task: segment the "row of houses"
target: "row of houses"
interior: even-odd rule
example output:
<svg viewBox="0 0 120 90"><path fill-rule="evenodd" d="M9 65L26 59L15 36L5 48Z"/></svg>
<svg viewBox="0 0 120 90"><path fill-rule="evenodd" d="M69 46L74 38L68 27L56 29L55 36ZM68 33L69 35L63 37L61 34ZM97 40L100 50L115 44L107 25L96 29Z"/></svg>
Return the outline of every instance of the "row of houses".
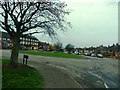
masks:
<svg viewBox="0 0 120 90"><path fill-rule="evenodd" d="M73 49L76 51L81 53L82 54L86 53L93 54L98 54L96 53L100 54L99 53L103 55L105 57L111 58L115 58L119 57L120 59L120 46L117 42L116 45L114 44L111 46L106 47L104 46L95 47L83 48L79 48Z"/></svg>
<svg viewBox="0 0 120 90"><path fill-rule="evenodd" d="M44 42L40 42L36 37L32 36L26 36L24 37L20 37L20 49L34 50L37 49L44 48L44 49L48 48L49 43ZM7 49L11 49L13 44L12 45L12 41L8 33L4 32L0 32L0 48Z"/></svg>

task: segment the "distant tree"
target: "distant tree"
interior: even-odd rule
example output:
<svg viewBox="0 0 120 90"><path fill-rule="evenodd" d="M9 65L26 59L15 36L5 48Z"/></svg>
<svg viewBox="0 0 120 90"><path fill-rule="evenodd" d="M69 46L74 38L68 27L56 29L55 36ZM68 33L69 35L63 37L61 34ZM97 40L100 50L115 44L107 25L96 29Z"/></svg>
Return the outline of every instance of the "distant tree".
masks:
<svg viewBox="0 0 120 90"><path fill-rule="evenodd" d="M54 46L51 44L49 44L49 51L53 51L54 50Z"/></svg>
<svg viewBox="0 0 120 90"><path fill-rule="evenodd" d="M22 36L31 35L36 33L40 33L47 34L53 39L54 37L55 39L57 35L57 31L59 30L63 31L66 30L67 26L71 25L70 24L68 21L67 23L64 17L70 13L68 9L66 9L66 7L67 5L63 2L59 0L51 1L53 0L41 0L41 2L36 0L33 1L35 2L28 2L27 0L23 0L25 2L21 2L22 0L16 0L19 2L15 2L15 0L8 0L10 1L5 0L4 2L0 2L0 22L0 27L6 31L10 36L12 40L13 46L11 54L10 63L13 66L17 66L18 60L19 51L20 43L20 37Z"/></svg>
<svg viewBox="0 0 120 90"><path fill-rule="evenodd" d="M62 43L58 42L54 44L56 45L55 46L57 51L61 51L62 47Z"/></svg>
<svg viewBox="0 0 120 90"><path fill-rule="evenodd" d="M72 53L74 49L74 45L71 44L67 44L65 48L68 52L70 55L71 51Z"/></svg>
<svg viewBox="0 0 120 90"><path fill-rule="evenodd" d="M119 53L120 51L120 46L117 42L116 44L116 48Z"/></svg>
<svg viewBox="0 0 120 90"><path fill-rule="evenodd" d="M100 45L98 48L97 46L95 51L97 54L101 53L101 50Z"/></svg>

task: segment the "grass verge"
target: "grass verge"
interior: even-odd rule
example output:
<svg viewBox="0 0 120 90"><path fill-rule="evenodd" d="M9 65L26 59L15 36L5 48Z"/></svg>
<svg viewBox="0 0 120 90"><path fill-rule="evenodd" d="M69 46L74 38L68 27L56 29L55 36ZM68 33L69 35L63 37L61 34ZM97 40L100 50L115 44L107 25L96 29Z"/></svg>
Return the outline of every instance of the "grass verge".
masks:
<svg viewBox="0 0 120 90"><path fill-rule="evenodd" d="M58 57L71 58L79 59L84 58L84 57L76 55L64 53L62 52L49 52L43 51L43 52L35 50L20 50L20 53L22 53L34 55L38 55L47 56Z"/></svg>
<svg viewBox="0 0 120 90"><path fill-rule="evenodd" d="M25 66L21 64L16 68L14 68L10 67L9 62L9 60L3 59L2 62L2 87L3 89L8 88L32 88L36 89L37 88L42 88L43 84L43 79L42 77L37 70L31 67L27 66Z"/></svg>

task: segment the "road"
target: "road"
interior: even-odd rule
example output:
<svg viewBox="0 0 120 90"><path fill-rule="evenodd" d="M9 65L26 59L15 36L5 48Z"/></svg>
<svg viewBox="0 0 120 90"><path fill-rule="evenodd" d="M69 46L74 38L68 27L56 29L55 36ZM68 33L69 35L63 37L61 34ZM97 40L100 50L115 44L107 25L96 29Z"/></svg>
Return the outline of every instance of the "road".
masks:
<svg viewBox="0 0 120 90"><path fill-rule="evenodd" d="M45 83L44 88L118 88L118 61L117 59L103 58L98 58L80 59L75 59L65 58L49 57L33 55L29 55L28 65L34 67L39 70L42 75L43 75L45 79ZM2 54L3 58L9 58L10 56L10 50L2 50ZM23 54L20 54L19 57L19 62L22 62L22 58Z"/></svg>

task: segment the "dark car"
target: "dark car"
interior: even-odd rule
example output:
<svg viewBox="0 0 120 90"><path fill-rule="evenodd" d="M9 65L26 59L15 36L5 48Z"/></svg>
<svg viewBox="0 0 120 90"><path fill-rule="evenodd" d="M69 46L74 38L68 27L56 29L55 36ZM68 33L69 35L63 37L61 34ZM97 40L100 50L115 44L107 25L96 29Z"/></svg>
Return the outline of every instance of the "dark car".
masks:
<svg viewBox="0 0 120 90"><path fill-rule="evenodd" d="M84 53L85 56L91 56L91 53Z"/></svg>

